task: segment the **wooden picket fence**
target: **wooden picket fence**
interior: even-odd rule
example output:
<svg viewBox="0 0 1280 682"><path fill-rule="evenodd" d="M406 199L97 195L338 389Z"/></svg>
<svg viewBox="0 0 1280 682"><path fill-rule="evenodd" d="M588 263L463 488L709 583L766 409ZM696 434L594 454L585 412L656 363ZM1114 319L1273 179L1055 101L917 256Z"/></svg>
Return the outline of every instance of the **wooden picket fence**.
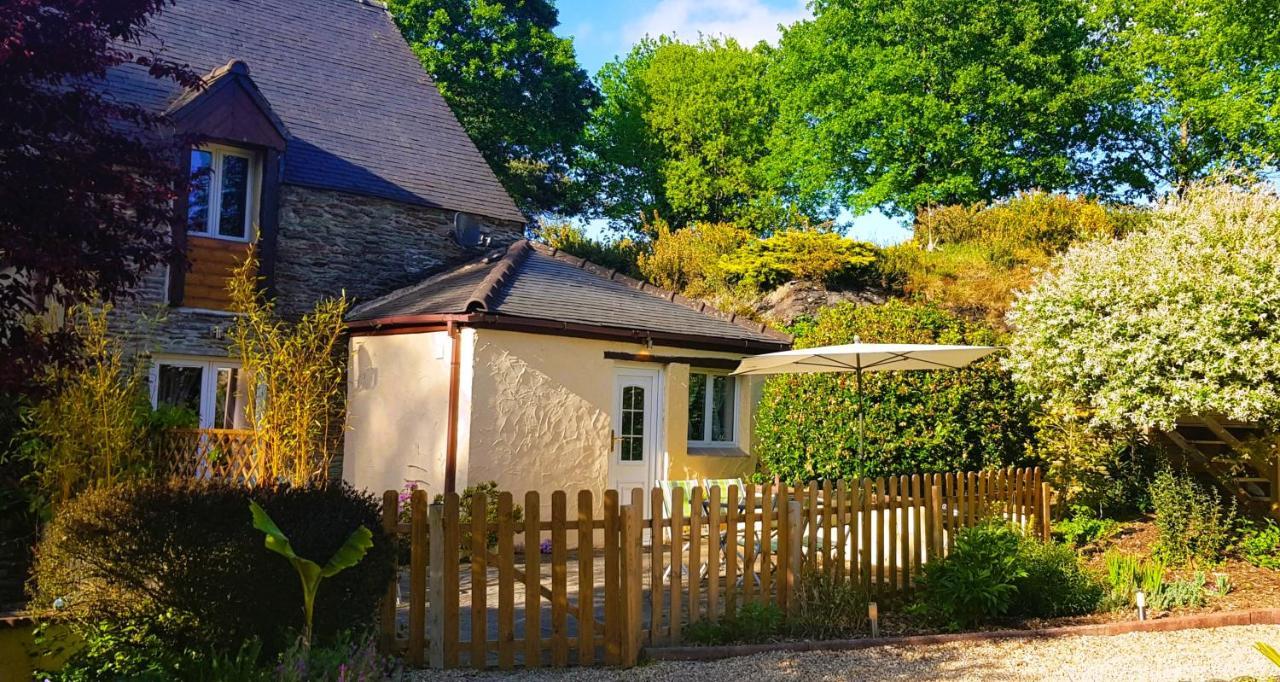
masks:
<svg viewBox="0 0 1280 682"><path fill-rule="evenodd" d="M413 493L408 524L400 524L397 492L384 494L383 524L389 532L408 533L411 548L407 584L399 580L388 587L381 620L384 648L403 653L411 664L445 668L496 668L635 663L643 646L680 645L684 626L702 620L718 621L748 601L772 604L791 614L798 606L797 584L806 570L860 583L871 597L886 603L911 593L924 563L951 551L957 531L995 515L1042 537L1048 537L1051 492L1038 469L1005 469L992 471L904 476L790 486L777 484L692 488L687 507L680 489L668 501L657 487L647 493L639 489L627 492L625 505L616 491L606 491L599 501L590 491L578 491L573 516L564 490L552 493L549 520L542 520L540 494L527 492L519 519L511 493L498 493L496 523L486 521L486 499L475 496L464 528L459 495L445 495L441 504L429 504L423 491ZM397 606L407 592L407 615Z"/></svg>

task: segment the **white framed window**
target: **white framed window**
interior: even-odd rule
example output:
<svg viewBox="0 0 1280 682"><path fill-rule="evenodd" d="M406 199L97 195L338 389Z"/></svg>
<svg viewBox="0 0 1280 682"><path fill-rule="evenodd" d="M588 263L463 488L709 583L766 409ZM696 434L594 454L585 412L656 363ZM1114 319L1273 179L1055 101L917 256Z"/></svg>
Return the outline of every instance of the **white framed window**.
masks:
<svg viewBox="0 0 1280 682"><path fill-rule="evenodd" d="M199 417L199 427L206 428L244 429L248 426L245 411L251 392L238 363L224 358L215 359L172 357L160 357L153 361L150 380L151 401L153 406L168 405L187 408Z"/></svg>
<svg viewBox="0 0 1280 682"><path fill-rule="evenodd" d="M688 441L689 446L717 446L736 445L738 420L738 383L736 378L724 372L695 369L690 372L689 388Z"/></svg>
<svg viewBox="0 0 1280 682"><path fill-rule="evenodd" d="M257 155L249 150L217 145L209 145L191 149L190 170L193 176L187 206L187 234L237 241L250 241L253 237L254 218L260 192L260 171Z"/></svg>

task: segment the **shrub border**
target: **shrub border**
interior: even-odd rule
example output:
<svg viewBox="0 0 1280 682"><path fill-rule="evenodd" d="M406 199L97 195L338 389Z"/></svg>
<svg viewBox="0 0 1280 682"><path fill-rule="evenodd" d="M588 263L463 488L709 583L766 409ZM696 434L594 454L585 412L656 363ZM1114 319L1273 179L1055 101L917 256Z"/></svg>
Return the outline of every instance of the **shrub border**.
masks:
<svg viewBox="0 0 1280 682"><path fill-rule="evenodd" d="M1004 630L890 637L715 646L652 647L645 650L649 659L668 661L706 661L771 652L848 651L887 646L908 646L1011 639L1033 639L1075 636L1111 636L1137 632L1159 632L1247 625L1280 625L1280 608L1272 608L1190 615L1143 621L1130 621L1022 630Z"/></svg>

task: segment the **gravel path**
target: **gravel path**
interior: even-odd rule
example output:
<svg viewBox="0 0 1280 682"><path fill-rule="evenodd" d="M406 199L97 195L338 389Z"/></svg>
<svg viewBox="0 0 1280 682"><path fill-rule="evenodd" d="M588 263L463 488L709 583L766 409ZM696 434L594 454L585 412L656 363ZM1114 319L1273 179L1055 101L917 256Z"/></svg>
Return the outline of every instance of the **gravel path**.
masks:
<svg viewBox="0 0 1280 682"><path fill-rule="evenodd" d="M778 680L1059 680L1070 681L1097 680L1186 680L1199 681L1251 676L1263 679L1280 671L1252 648L1254 642L1262 640L1280 647L1280 626L1267 625L1108 636L1069 637L1038 640L1005 640L982 643L969 642L911 647L886 647L846 652L770 653L713 662L661 662L626 671L595 669L559 671L517 672L521 679L562 680L687 680L692 682ZM463 679L496 679L504 675L425 671L416 680Z"/></svg>

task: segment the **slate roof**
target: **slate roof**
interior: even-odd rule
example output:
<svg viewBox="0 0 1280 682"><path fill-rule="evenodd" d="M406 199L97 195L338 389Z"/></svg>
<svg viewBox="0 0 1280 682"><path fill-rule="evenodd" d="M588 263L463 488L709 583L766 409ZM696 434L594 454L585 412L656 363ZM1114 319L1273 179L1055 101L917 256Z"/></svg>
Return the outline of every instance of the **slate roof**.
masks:
<svg viewBox="0 0 1280 682"><path fill-rule="evenodd" d="M494 251L481 259L441 272L423 281L356 306L348 315L348 321L369 326L375 322L435 315L481 313L510 318L529 319L595 327L701 337L711 340L768 345L781 349L790 345L791 337L757 322L720 312L704 302L689 299L541 244L522 240L503 250Z"/></svg>
<svg viewBox="0 0 1280 682"><path fill-rule="evenodd" d="M144 45L205 75L237 59L248 65L252 79L291 135L283 161L283 182L374 196L520 222L526 221L471 141L381 5L361 0L178 0L152 19ZM109 73L107 88L118 97L162 112L184 95L176 85L151 78L139 67L126 65Z"/></svg>

